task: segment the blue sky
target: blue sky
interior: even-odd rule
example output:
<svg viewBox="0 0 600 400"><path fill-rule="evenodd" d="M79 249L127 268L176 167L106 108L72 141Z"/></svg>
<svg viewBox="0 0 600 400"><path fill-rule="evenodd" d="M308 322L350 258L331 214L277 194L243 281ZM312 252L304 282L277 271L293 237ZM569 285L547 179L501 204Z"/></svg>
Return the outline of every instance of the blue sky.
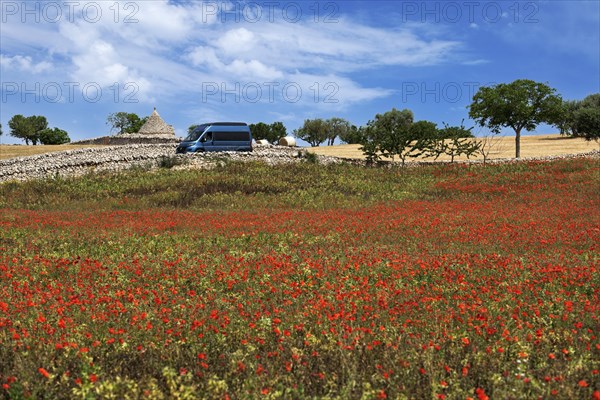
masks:
<svg viewBox="0 0 600 400"><path fill-rule="evenodd" d="M22 143L8 135L8 120L15 114L47 116L50 126L65 129L73 140L109 135L108 115L119 110L148 116L155 107L181 137L191 124L221 120L245 121L249 123L283 121L289 132L301 126L304 119L342 117L359 126L390 108L412 109L416 119L444 123L473 125L466 108L478 87L525 78L547 83L566 99L579 99L600 91L600 2L594 1L253 1L249 2L140 0L136 1L22 1L0 0L1 21L0 28L0 121L3 127L2 143ZM555 132L553 127L539 126L536 133Z"/></svg>

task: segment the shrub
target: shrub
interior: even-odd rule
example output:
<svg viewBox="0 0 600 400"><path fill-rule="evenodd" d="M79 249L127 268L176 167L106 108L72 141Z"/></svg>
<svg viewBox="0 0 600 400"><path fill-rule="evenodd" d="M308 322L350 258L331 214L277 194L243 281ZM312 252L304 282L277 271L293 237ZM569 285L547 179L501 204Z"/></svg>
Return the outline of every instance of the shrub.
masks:
<svg viewBox="0 0 600 400"><path fill-rule="evenodd" d="M170 156L161 156L159 160L158 165L160 168L164 168L169 169L173 168L174 166L183 165L185 162L184 158L176 155L172 155Z"/></svg>

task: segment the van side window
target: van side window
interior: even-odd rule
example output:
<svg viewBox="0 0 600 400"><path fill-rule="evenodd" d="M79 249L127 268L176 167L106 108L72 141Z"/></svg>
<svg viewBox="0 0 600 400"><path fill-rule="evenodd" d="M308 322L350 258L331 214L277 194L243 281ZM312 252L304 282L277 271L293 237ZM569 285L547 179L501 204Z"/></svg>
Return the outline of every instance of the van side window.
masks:
<svg viewBox="0 0 600 400"><path fill-rule="evenodd" d="M212 140L212 132L207 132L204 137L202 141L205 142L211 142Z"/></svg>
<svg viewBox="0 0 600 400"><path fill-rule="evenodd" d="M222 138L220 134L218 140L227 141L246 141L250 140L250 136L249 132L245 131L226 131L228 132L223 132L222 136Z"/></svg>

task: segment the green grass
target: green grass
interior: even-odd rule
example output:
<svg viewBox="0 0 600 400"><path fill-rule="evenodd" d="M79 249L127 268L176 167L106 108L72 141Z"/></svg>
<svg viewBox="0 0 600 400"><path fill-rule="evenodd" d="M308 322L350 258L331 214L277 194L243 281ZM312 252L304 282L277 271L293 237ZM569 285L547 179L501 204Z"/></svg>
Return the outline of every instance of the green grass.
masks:
<svg viewBox="0 0 600 400"><path fill-rule="evenodd" d="M418 169L403 169L363 168L346 164L324 166L307 162L294 164L271 166L259 162L249 163L228 162L209 170L182 170L160 169L153 171L134 169L126 173L113 173L105 175L90 174L82 177L36 180L22 183L10 182L0 185L0 208L22 208L40 210L104 210L119 209L134 210L150 208L172 208L200 210L242 209L249 210L281 208L323 209L351 206L357 202L366 205L376 202L419 197L433 184L433 176Z"/></svg>

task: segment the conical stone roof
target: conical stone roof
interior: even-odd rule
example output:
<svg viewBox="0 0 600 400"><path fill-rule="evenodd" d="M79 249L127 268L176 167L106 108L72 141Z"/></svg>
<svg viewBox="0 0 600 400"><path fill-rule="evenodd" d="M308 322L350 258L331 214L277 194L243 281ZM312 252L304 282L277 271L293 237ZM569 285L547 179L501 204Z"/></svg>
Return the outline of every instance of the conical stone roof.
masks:
<svg viewBox="0 0 600 400"><path fill-rule="evenodd" d="M147 136L157 136L155 135L174 137L175 133L173 126L166 124L164 120L160 116L154 107L154 110L147 121L140 129L137 134Z"/></svg>

